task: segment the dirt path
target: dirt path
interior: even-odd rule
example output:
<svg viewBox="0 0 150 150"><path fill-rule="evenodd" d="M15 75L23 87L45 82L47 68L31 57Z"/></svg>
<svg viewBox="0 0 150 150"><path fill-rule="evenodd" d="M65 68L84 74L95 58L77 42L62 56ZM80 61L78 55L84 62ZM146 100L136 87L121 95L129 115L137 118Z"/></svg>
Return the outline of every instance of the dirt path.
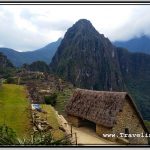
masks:
<svg viewBox="0 0 150 150"><path fill-rule="evenodd" d="M77 143L83 145L107 145L105 146L110 145L114 145L115 143L115 145L118 143L111 142L102 138L98 136L94 130L87 127L79 127L81 128L72 127L72 133L76 133L77 137ZM58 116L58 119L60 123L69 135L70 133L71 135L71 129L70 125L68 125L67 121L65 119L62 115L58 115L58 114L56 111L56 113ZM73 135L74 137L74 134Z"/></svg>
<svg viewBox="0 0 150 150"><path fill-rule="evenodd" d="M107 145L105 144L109 145L107 144L112 145L116 143L114 143L99 137L94 131L89 128L85 127L81 127L79 128L73 127L73 133L75 133L76 131L77 135L77 142L78 144L89 145Z"/></svg>

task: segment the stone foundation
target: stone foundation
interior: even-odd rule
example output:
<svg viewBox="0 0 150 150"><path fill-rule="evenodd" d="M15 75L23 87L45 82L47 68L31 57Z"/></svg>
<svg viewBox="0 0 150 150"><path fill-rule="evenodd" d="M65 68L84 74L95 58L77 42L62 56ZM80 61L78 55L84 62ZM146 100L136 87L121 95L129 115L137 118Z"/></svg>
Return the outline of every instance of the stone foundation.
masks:
<svg viewBox="0 0 150 150"><path fill-rule="evenodd" d="M69 123L70 123L74 126L76 127L80 127L81 123L81 122L79 118L75 116L67 115L67 119Z"/></svg>

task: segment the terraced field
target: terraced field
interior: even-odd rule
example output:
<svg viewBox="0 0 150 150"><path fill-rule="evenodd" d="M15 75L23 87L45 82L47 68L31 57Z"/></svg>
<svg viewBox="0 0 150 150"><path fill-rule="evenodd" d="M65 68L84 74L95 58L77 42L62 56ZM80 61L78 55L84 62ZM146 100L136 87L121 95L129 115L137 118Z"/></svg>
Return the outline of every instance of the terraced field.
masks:
<svg viewBox="0 0 150 150"><path fill-rule="evenodd" d="M5 124L13 129L19 137L23 137L28 136L31 128L30 125L30 110L29 112L30 104L28 98L27 100L27 95L25 87L23 86L11 84L4 84L0 89L0 125Z"/></svg>
<svg viewBox="0 0 150 150"><path fill-rule="evenodd" d="M43 110L47 112L47 120L50 125L53 129L52 130L52 135L54 138L54 139L58 140L63 138L64 137L64 133L59 129L60 125L58 121L58 118L57 117L54 109L51 105L41 104L42 111ZM43 117L44 119L44 116Z"/></svg>
<svg viewBox="0 0 150 150"><path fill-rule="evenodd" d="M58 92L57 95L57 100L55 108L59 113L60 114L65 115L65 109L64 111L65 107L65 106L71 97L73 93L73 91L74 89L65 88L63 92Z"/></svg>

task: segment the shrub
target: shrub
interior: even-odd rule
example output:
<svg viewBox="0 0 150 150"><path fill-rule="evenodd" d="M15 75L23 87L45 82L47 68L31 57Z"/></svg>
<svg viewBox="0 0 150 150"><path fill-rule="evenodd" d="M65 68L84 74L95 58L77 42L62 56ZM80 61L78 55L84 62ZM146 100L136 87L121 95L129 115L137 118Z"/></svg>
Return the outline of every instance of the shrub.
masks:
<svg viewBox="0 0 150 150"><path fill-rule="evenodd" d="M57 98L57 94L55 93L51 94L53 95L47 96L44 97L46 105L47 104L51 104L49 105L55 106L56 104Z"/></svg>
<svg viewBox="0 0 150 150"><path fill-rule="evenodd" d="M13 130L14 129L12 129L6 125L2 125L1 127L0 125L0 145L14 145L19 144L16 134Z"/></svg>
<svg viewBox="0 0 150 150"><path fill-rule="evenodd" d="M35 133L30 137L22 139L19 139L19 137L17 137L15 132L10 128L6 125L2 125L1 127L0 125L0 145L71 145L70 135L68 138L67 136L59 140L54 140L51 134L51 132L45 133L47 132L41 132Z"/></svg>
<svg viewBox="0 0 150 150"><path fill-rule="evenodd" d="M7 78L7 83L10 84L15 83L16 82L14 78L10 77Z"/></svg>
<svg viewBox="0 0 150 150"><path fill-rule="evenodd" d="M39 132L39 131L33 135L32 138L27 139L22 142L22 145L71 145L71 141L69 136L68 138L67 136L62 138L62 139L57 140L53 139L53 137L51 133L52 132L45 133L47 132Z"/></svg>

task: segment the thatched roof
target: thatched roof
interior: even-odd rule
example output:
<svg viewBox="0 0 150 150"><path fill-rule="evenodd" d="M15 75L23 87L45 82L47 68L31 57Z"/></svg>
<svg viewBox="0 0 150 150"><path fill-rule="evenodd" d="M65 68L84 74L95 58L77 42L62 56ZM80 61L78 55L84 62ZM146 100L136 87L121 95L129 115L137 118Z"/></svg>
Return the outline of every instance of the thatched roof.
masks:
<svg viewBox="0 0 150 150"><path fill-rule="evenodd" d="M71 99L66 106L66 112L71 115L86 119L100 125L102 125L106 127L113 127L113 126L116 121L116 117L118 112L123 109L123 106L127 98L130 100L132 105L135 109L141 121L144 128L145 130L145 127L142 119L140 114L137 110L136 106L130 96L125 92L117 92L101 91L97 91L81 89L77 89L74 93Z"/></svg>

